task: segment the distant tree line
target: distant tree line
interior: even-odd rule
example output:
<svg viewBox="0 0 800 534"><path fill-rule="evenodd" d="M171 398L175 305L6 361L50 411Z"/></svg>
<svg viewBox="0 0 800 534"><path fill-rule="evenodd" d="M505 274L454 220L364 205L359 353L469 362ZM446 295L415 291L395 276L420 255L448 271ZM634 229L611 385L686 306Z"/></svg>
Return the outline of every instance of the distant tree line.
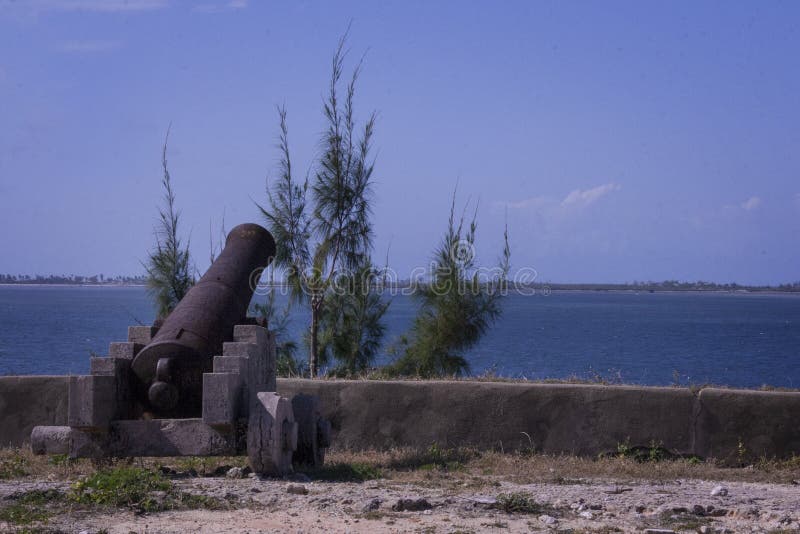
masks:
<svg viewBox="0 0 800 534"><path fill-rule="evenodd" d="M668 280L657 282L651 281L613 284L605 283L541 283L518 285L517 288L560 290L620 291L761 291L784 292L800 292L800 281L775 285L753 285L739 284L734 282L728 283L718 283L703 281L689 281Z"/></svg>
<svg viewBox="0 0 800 534"><path fill-rule="evenodd" d="M50 284L73 285L141 285L145 284L146 279L144 275L130 276L125 276L119 275L110 277L100 274L88 276L80 275L28 275L0 274L0 284Z"/></svg>

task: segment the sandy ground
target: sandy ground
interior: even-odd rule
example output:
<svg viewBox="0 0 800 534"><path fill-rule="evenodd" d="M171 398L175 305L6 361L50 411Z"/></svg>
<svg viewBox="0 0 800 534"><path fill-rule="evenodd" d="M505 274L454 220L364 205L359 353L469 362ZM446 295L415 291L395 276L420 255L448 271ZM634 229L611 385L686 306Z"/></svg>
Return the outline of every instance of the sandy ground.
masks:
<svg viewBox="0 0 800 534"><path fill-rule="evenodd" d="M518 484L486 477L477 482L459 480L456 484L422 480L414 483L380 480L356 483L246 478L238 479L197 477L174 480L180 490L216 497L230 503L235 509L220 511L201 510L164 512L146 515L125 511L104 514L77 512L51 519L46 528L76 533L106 531L112 533L149 532L417 532L641 532L652 529L680 532L800 532L800 486L793 483L779 484L682 480L650 482L587 478L559 483ZM508 513L495 508L498 495L523 492L545 510L532 513ZM66 481L26 480L0 482L0 500L20 491L48 488L68 489ZM423 509L415 511L394 511L400 499L410 499ZM727 495L710 495L718 485L727 489ZM0 531L12 530L10 525L0 523ZM290 494L289 487L298 492L306 490L307 494Z"/></svg>

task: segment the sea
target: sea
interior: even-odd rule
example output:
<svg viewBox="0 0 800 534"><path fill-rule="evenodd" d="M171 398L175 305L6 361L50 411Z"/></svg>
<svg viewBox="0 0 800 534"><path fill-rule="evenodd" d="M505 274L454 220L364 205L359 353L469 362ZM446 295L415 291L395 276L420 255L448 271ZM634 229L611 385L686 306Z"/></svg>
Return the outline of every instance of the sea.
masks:
<svg viewBox="0 0 800 534"><path fill-rule="evenodd" d="M759 387L800 388L800 295L785 294L704 292L700 293L612 291L557 291L526 295L511 292L503 301L503 314L476 346L464 355L470 364L470 374L534 380L575 379L646 385L694 385L711 384L735 387ZM90 355L106 355L110 341L126 341L128 325L151 324L155 311L145 288L133 286L0 286L0 375L55 375L88 373ZM392 361L387 349L409 330L417 310L417 301L409 295L394 296L385 317L386 331L384 349L374 364L381 365ZM302 339L309 326L309 310L295 306L290 313L286 336L297 341L304 355ZM278 305L286 299L278 294ZM255 296L254 302L267 297Z"/></svg>

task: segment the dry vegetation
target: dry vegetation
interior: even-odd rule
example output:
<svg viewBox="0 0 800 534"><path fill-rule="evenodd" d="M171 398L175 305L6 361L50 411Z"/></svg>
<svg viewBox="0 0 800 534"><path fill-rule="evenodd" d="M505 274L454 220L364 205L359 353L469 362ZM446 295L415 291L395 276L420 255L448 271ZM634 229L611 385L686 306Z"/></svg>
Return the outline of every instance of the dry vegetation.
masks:
<svg viewBox="0 0 800 534"><path fill-rule="evenodd" d="M799 517L775 515L780 507L799 505L790 495L800 495L800 459L758 461L749 466L732 468L696 459L662 459L657 453L633 458L623 446L614 457L590 458L520 453L507 454L466 449L445 449L434 445L424 450L402 449L360 452L336 451L329 453L324 468L307 470L291 479L226 478L231 467L247 468L243 458L142 458L105 461L71 460L63 456L35 456L23 449L0 449L0 531L36 532L87 531L225 531L233 521L252 530L281 531L290 527L302 530L457 532L502 531L625 532L654 527L694 532L701 527L743 525L761 532L797 532ZM740 501L726 503L725 519L685 512L698 502L706 507L710 487L720 483L729 485ZM748 515L747 503L767 499L776 494L774 503L761 503L772 515ZM304 484L298 494L287 493L290 484ZM581 515L582 506L591 506L590 519Z"/></svg>

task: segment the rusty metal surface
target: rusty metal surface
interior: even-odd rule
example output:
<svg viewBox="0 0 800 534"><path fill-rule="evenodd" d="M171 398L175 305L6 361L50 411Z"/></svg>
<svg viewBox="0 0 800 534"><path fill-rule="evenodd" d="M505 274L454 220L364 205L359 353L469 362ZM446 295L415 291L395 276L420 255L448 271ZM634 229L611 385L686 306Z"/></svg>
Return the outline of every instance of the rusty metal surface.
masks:
<svg viewBox="0 0 800 534"><path fill-rule="evenodd" d="M201 279L187 294L164 321L151 343L139 352L133 361L132 368L138 382L136 394L144 409L157 417L197 417L201 411L202 373L211 372L213 355L222 354L222 342L231 340L234 326L244 320L257 280L250 279L268 265L275 253L275 241L267 230L256 224L243 224L234 228L227 237L225 247Z"/></svg>

